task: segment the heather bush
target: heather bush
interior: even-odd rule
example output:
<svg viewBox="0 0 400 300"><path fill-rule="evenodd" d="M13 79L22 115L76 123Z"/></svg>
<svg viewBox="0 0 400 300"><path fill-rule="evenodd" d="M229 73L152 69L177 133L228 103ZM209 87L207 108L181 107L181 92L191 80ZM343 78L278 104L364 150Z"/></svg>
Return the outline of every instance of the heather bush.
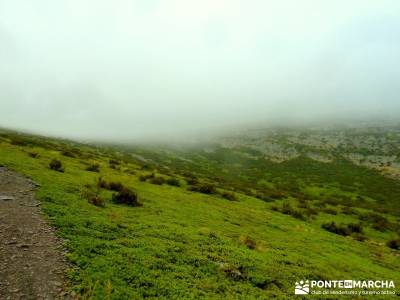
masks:
<svg viewBox="0 0 400 300"><path fill-rule="evenodd" d="M51 159L53 160L49 163L49 167L52 171L53 170L60 172L64 172L64 167L62 165L61 161L60 161L56 159Z"/></svg>
<svg viewBox="0 0 400 300"><path fill-rule="evenodd" d="M179 180L176 178L171 177L166 180L166 184L173 186L175 186L179 187L181 185Z"/></svg>
<svg viewBox="0 0 400 300"><path fill-rule="evenodd" d="M112 199L113 202L117 204L124 204L132 206L141 206L141 203L139 203L137 193L134 191L128 188L123 188L122 190L117 193L113 194Z"/></svg>
<svg viewBox="0 0 400 300"><path fill-rule="evenodd" d="M89 165L86 169L87 171L96 172L98 172L96 173L100 172L100 165L96 163Z"/></svg>

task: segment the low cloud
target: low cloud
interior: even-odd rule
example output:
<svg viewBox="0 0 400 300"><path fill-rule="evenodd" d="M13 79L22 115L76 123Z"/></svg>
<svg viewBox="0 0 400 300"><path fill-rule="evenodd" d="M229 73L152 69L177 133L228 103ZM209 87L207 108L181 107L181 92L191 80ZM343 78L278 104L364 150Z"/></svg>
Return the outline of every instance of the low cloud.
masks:
<svg viewBox="0 0 400 300"><path fill-rule="evenodd" d="M75 1L37 1L3 0L0 4L0 125L54 135L78 138L118 139L153 138L262 122L274 122L280 124L291 121L354 118L399 117L400 71L400 5L398 1L310 1L237 1L233 0L211 1Z"/></svg>

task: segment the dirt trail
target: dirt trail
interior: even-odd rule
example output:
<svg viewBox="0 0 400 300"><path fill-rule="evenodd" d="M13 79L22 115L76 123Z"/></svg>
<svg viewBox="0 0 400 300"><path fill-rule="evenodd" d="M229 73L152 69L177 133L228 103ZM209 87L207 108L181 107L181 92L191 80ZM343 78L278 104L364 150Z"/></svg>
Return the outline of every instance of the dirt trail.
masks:
<svg viewBox="0 0 400 300"><path fill-rule="evenodd" d="M40 204L34 196L35 183L28 179L3 167L0 167L0 300L15 299L70 299L66 292L64 274L67 264L63 255L61 241L54 236L54 231L44 220L40 208Z"/></svg>

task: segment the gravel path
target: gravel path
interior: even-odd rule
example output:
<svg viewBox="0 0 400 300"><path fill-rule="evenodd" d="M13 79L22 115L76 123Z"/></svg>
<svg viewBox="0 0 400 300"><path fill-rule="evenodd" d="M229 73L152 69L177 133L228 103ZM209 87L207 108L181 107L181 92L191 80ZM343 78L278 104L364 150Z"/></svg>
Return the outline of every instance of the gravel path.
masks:
<svg viewBox="0 0 400 300"><path fill-rule="evenodd" d="M35 199L34 192L36 184L28 179L3 167L0 167L0 300L15 299L72 299L66 292L64 273L68 266L65 260L61 241L55 236L54 231L44 220L41 211L39 202Z"/></svg>

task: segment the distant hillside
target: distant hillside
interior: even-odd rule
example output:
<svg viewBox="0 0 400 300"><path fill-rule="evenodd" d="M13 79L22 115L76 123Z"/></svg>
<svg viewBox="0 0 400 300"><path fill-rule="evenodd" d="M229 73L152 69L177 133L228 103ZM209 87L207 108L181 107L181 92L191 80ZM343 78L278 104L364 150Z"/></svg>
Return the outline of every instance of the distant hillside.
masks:
<svg viewBox="0 0 400 300"><path fill-rule="evenodd" d="M400 181L382 175L383 169L356 164L347 157L348 153L360 153L371 145L366 155L396 156L394 162L398 161L398 131L366 131L353 139L347 130L334 146L324 147L313 141L327 139L326 144L333 145L338 132L299 133L294 140L295 132L268 132L265 137L229 137L206 144L189 147L144 145L138 146L85 145L73 142L17 133L4 130L0 132L0 164L30 177L41 186L36 193L42 204L42 208L50 223L57 228L57 234L64 239L68 258L73 267L68 274L72 291L83 299L247 299L293 299L295 282L304 279L335 280L346 278L357 280L393 280L399 283L400 213ZM270 159L269 154L290 153L284 160Z"/></svg>

